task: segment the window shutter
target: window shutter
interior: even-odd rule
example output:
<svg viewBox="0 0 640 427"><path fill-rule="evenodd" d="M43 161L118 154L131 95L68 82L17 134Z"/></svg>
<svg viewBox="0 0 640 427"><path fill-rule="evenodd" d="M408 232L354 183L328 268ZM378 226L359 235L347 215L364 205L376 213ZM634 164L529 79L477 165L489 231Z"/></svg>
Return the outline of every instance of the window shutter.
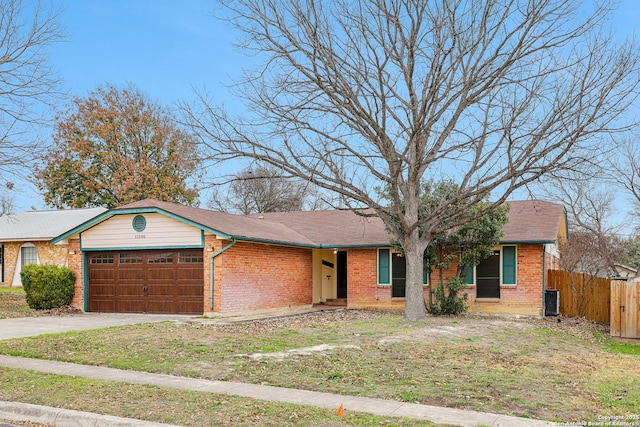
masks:
<svg viewBox="0 0 640 427"><path fill-rule="evenodd" d="M428 285L429 283L429 271L430 269L428 264L424 258L423 256L423 285Z"/></svg>
<svg viewBox="0 0 640 427"><path fill-rule="evenodd" d="M502 254L503 260L503 271L502 284L516 284L516 246L503 246Z"/></svg>
<svg viewBox="0 0 640 427"><path fill-rule="evenodd" d="M378 284L390 284L390 249L379 249L378 254Z"/></svg>

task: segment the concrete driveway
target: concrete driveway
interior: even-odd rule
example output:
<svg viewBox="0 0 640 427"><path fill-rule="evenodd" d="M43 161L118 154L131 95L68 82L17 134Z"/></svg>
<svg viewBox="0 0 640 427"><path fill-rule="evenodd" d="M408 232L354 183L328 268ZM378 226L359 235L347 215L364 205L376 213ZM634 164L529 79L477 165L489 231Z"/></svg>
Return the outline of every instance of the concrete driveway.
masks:
<svg viewBox="0 0 640 427"><path fill-rule="evenodd" d="M80 313L67 316L52 316L0 319L0 340L30 336L58 333L76 330L84 330L143 323L169 321L186 322L194 316L183 315L126 314Z"/></svg>

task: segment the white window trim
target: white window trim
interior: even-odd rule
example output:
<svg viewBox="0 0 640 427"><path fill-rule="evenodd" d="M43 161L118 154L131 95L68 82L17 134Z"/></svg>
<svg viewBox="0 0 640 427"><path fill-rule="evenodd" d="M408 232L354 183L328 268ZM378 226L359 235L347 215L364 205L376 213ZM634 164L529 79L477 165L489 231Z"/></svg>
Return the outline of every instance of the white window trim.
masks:
<svg viewBox="0 0 640 427"><path fill-rule="evenodd" d="M20 246L16 262L16 267L14 271L14 275L12 283L12 286L22 286L21 278L20 273L22 269L22 249L25 247L31 247L35 248L36 256L36 264L40 265L40 262L36 245L29 243L25 243Z"/></svg>

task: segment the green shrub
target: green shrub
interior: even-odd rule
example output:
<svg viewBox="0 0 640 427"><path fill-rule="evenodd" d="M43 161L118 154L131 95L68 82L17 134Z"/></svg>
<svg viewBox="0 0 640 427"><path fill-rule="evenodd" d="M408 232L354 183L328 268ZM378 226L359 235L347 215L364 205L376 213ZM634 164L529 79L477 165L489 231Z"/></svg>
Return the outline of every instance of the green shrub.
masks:
<svg viewBox="0 0 640 427"><path fill-rule="evenodd" d="M22 268L20 275L26 296L26 301L30 308L38 310L57 308L70 304L74 294L75 273L66 267L60 267L53 265L39 265L31 264Z"/></svg>
<svg viewBox="0 0 640 427"><path fill-rule="evenodd" d="M445 283L440 282L437 287L434 294L435 303L427 302L427 311L433 315L456 315L464 313L467 309L466 302L468 299L468 295L464 292L462 296L458 295L466 286L463 279L458 276L448 278Z"/></svg>

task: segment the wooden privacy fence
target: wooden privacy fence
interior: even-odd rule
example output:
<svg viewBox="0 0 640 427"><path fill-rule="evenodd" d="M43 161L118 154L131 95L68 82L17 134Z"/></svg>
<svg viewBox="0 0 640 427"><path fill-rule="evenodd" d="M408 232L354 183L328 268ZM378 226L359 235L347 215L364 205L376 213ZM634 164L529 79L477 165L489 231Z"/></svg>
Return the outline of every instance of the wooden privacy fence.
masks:
<svg viewBox="0 0 640 427"><path fill-rule="evenodd" d="M611 310L610 335L613 336L627 338L640 338L640 283L629 281L612 281L611 295Z"/></svg>
<svg viewBox="0 0 640 427"><path fill-rule="evenodd" d="M558 289L560 298L559 312L564 315L574 317L583 317L601 323L610 323L611 315L611 279L596 277L581 273L572 273L561 270L549 270L546 289Z"/></svg>

